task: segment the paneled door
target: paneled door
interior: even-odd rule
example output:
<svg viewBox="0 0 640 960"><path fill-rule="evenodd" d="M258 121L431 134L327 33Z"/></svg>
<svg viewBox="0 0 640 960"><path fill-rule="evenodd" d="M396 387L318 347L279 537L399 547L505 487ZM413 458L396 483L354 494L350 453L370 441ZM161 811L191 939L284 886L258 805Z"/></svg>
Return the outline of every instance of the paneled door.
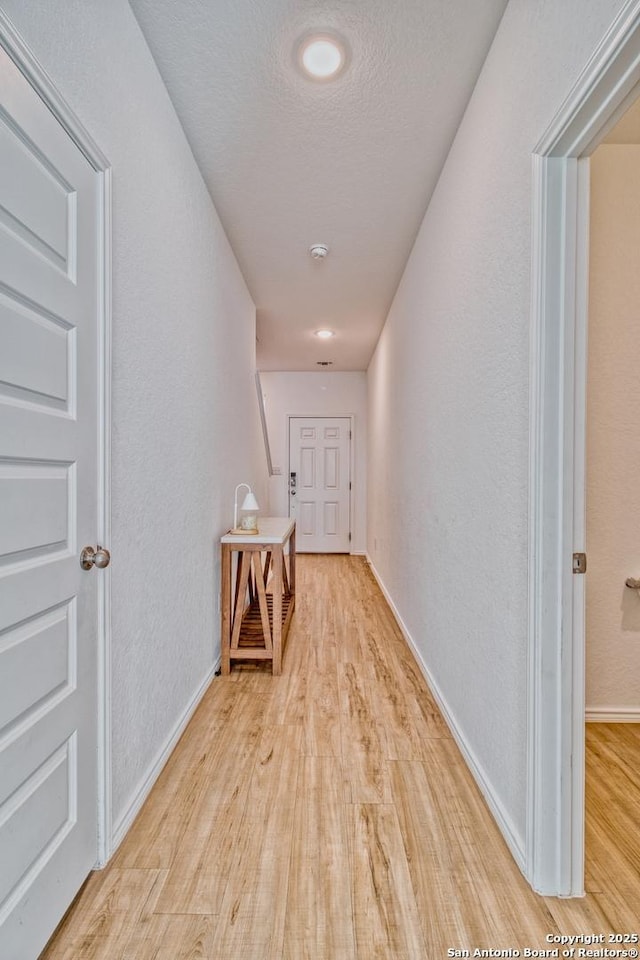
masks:
<svg viewBox="0 0 640 960"><path fill-rule="evenodd" d="M350 552L350 462L351 420L347 417L328 418L290 417L289 515L297 520L297 552L346 553Z"/></svg>
<svg viewBox="0 0 640 960"><path fill-rule="evenodd" d="M98 512L98 355L101 209L100 178L9 56L0 48L0 957L10 960L35 960L97 858L97 647L99 570L82 570L79 558L82 546L95 544Z"/></svg>

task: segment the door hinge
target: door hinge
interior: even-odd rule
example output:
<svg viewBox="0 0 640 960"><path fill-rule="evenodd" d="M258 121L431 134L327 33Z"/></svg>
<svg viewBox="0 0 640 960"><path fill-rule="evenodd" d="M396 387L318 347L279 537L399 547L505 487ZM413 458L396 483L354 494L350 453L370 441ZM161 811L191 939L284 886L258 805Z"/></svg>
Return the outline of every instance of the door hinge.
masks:
<svg viewBox="0 0 640 960"><path fill-rule="evenodd" d="M586 553L573 553L573 574L582 574L586 573L587 567L587 558Z"/></svg>
<svg viewBox="0 0 640 960"><path fill-rule="evenodd" d="M348 537L349 542L351 542L352 537L351 532L349 532Z"/></svg>
<svg viewBox="0 0 640 960"><path fill-rule="evenodd" d="M349 489L351 492L352 486L352 484L350 480L349 485Z"/></svg>

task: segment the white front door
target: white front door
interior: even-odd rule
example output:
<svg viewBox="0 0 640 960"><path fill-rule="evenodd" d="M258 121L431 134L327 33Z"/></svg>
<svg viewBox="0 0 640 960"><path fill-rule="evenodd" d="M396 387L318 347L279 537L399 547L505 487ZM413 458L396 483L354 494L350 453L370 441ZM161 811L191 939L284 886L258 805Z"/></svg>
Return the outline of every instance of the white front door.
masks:
<svg viewBox="0 0 640 960"><path fill-rule="evenodd" d="M350 552L350 463L351 419L346 417L328 418L291 417L290 421L289 514L297 520L297 552L346 553Z"/></svg>
<svg viewBox="0 0 640 960"><path fill-rule="evenodd" d="M35 960L97 858L97 648L98 570L82 571L78 556L85 543L95 545L98 510L98 369L100 178L6 53L0 49L0 957L10 960Z"/></svg>

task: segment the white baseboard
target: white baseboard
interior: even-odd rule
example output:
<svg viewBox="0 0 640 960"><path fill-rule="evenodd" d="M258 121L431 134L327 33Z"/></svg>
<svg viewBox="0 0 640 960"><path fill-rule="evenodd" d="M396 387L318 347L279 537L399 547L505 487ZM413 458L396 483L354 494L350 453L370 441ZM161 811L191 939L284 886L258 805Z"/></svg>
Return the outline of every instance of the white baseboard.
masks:
<svg viewBox="0 0 640 960"><path fill-rule="evenodd" d="M604 707L587 707L585 714L586 722L615 723L640 723L640 707L623 707L608 706Z"/></svg>
<svg viewBox="0 0 640 960"><path fill-rule="evenodd" d="M217 660L213 665L183 711L177 723L152 763L148 772L132 795L132 799L114 827L111 839L110 858L114 854L128 832L169 758L182 734L220 667L221 660L219 656Z"/></svg>
<svg viewBox="0 0 640 960"><path fill-rule="evenodd" d="M357 550L353 549L352 551L351 549L351 555L354 556L360 556L367 557L366 551L362 550Z"/></svg>
<svg viewBox="0 0 640 960"><path fill-rule="evenodd" d="M414 640L402 619L383 581L377 571L368 553L367 561L376 580L413 655L453 737L489 808L517 864L524 874L526 861L523 841L516 830L509 815L498 797L475 754L459 727L453 714L443 694L431 674Z"/></svg>

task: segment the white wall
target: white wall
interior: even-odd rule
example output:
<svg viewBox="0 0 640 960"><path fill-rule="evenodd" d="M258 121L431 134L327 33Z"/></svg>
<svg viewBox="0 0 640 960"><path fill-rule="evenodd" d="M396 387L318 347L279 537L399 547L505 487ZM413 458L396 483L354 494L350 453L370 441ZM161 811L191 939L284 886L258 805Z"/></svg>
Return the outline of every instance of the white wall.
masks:
<svg viewBox="0 0 640 960"><path fill-rule="evenodd" d="M636 713L640 719L640 594L625 587L626 577L640 578L640 365L639 361L640 281L640 146L604 144L594 153L591 162L590 284L587 446L587 547L589 563L586 594L587 636L587 710Z"/></svg>
<svg viewBox="0 0 640 960"><path fill-rule="evenodd" d="M289 415L310 416L323 416L354 415L354 438L355 448L353 485L354 521L352 528L352 553L363 553L366 548L366 460L367 438L367 397L366 374L362 372L294 372L264 372L260 374L273 467L281 468L281 476L271 476L269 483L269 501L271 514L288 516L288 419Z"/></svg>
<svg viewBox="0 0 640 960"><path fill-rule="evenodd" d="M368 548L373 562L440 693L521 859L524 845L526 790L527 640L528 397L531 251L530 228L532 150L622 4L619 0L511 0L506 11L428 209L369 370Z"/></svg>
<svg viewBox="0 0 640 960"><path fill-rule="evenodd" d="M234 485L243 480L257 486L258 496L266 494L266 468L261 440L254 383L255 309L160 77L126 0L1 0L4 9L113 166L113 536L111 541L113 600L113 806L115 825L125 816L163 746L219 655L219 570L217 538L231 523Z"/></svg>

